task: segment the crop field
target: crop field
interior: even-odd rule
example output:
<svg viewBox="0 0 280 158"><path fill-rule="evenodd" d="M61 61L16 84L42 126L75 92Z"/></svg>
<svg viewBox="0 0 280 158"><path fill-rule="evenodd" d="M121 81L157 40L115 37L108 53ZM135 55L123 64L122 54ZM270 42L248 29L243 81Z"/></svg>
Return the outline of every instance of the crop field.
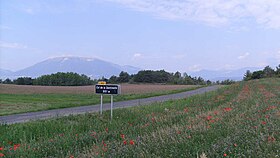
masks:
<svg viewBox="0 0 280 158"><path fill-rule="evenodd" d="M18 85L0 84L0 94L91 94L95 93L95 86L36 86L22 85ZM121 88L122 94L141 94L157 92L164 91L169 91L181 89L185 89L197 87L196 85L170 85L150 84L121 84Z"/></svg>
<svg viewBox="0 0 280 158"><path fill-rule="evenodd" d="M63 108L79 106L88 105L94 105L100 103L100 95L94 94L95 86L66 87L44 86L31 86L9 85L0 84L0 115L5 115L12 114L35 111ZM114 101L120 101L136 99L175 93L196 89L202 86L178 85L139 85L125 84L121 86L122 94L114 97ZM104 102L110 102L110 97L105 95Z"/></svg>
<svg viewBox="0 0 280 158"><path fill-rule="evenodd" d="M71 116L61 118L10 125L0 125L0 156L5 157L108 157L217 157L280 157L280 79L262 79L246 82L242 82L226 87L220 89L216 91L179 100L174 100L161 103L157 103L147 106L122 109L116 109L114 112L114 119L110 121L109 111L105 112L102 117L97 113L83 115Z"/></svg>

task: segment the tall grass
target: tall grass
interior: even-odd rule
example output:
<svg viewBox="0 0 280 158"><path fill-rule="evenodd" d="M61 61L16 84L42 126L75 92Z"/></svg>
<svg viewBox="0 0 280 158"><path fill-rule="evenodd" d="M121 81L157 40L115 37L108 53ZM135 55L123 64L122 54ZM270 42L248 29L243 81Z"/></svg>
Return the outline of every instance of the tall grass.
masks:
<svg viewBox="0 0 280 158"><path fill-rule="evenodd" d="M106 111L102 117L97 113L82 115L65 117L57 119L31 122L22 124L6 125L0 125L0 147L4 148L0 152L7 157L121 157L197 157L201 156L212 157L276 157L280 155L280 150L279 134L280 128L279 113L280 95L279 91L280 87L280 79L267 79L263 80L244 82L220 89L216 91L179 100L175 100L162 103L155 103L149 106L137 107L122 109L116 109L114 112L114 119L110 122L110 113Z"/></svg>

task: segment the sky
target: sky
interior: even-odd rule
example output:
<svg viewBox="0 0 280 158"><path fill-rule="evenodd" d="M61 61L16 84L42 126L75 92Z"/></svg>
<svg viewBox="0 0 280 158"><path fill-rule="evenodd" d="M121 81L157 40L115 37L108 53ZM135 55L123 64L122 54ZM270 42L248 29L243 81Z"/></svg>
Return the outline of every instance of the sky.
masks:
<svg viewBox="0 0 280 158"><path fill-rule="evenodd" d="M70 56L89 57L97 58L118 64L135 66L144 69L164 69L168 71L192 72L204 69L214 70L229 69L237 69L245 67L262 67L269 65L274 68L280 64L280 0L275 0L0 0L0 68L15 71L22 69L52 57Z"/></svg>

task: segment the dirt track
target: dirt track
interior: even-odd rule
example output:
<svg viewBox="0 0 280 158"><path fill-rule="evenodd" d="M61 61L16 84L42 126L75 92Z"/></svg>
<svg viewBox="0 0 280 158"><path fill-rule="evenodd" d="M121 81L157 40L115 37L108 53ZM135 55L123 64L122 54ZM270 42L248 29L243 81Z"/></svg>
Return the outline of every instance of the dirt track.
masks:
<svg viewBox="0 0 280 158"><path fill-rule="evenodd" d="M0 84L0 93L5 94L41 94L50 93L71 94L83 94L94 93L95 91L95 87L93 86L39 86L19 85L14 85ZM146 84L121 84L121 88L122 94L135 94L148 93L162 91L175 90L180 89L184 89L192 87L197 87L194 85L166 85Z"/></svg>
<svg viewBox="0 0 280 158"><path fill-rule="evenodd" d="M32 120L36 120L52 118L64 116L81 114L93 112L98 112L99 110L99 105L91 105L89 106L85 106L69 108L60 109L43 111L37 112L32 112L28 113L11 115L5 116L0 116L0 124L9 124L27 122ZM202 94L211 91L217 90L220 86L216 85L216 86L205 87L190 91L174 94L148 98L132 100L119 102L114 103L114 108L123 108L135 106L139 106L148 105L154 102L161 102L173 99L180 99L199 94ZM103 105L103 110L109 110L111 105L107 103Z"/></svg>

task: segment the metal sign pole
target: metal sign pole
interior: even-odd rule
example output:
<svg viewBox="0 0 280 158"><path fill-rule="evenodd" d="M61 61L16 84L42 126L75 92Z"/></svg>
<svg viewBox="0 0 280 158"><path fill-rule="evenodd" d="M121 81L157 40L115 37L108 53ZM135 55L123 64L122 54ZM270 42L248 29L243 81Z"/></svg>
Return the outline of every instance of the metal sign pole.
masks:
<svg viewBox="0 0 280 158"><path fill-rule="evenodd" d="M111 95L111 121L113 117L113 95Z"/></svg>
<svg viewBox="0 0 280 158"><path fill-rule="evenodd" d="M100 111L101 116L102 115L102 111L103 101L103 95L101 93L101 98Z"/></svg>

